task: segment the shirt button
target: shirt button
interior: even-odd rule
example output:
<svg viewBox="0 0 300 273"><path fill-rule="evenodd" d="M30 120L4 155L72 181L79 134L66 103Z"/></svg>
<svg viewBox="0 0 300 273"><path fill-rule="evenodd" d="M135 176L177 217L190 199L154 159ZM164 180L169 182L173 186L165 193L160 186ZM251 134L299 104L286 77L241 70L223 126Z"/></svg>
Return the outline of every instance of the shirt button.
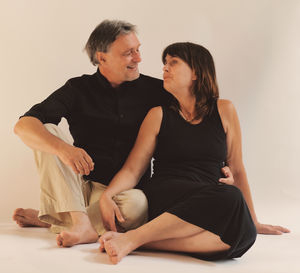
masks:
<svg viewBox="0 0 300 273"><path fill-rule="evenodd" d="M120 118L123 119L124 118L124 114L120 114Z"/></svg>

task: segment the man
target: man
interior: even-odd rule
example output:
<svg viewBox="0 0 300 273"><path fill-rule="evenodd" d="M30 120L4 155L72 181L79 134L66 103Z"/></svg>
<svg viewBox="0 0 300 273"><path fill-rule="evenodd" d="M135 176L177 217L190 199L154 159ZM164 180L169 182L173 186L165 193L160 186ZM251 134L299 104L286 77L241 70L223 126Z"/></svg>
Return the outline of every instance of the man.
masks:
<svg viewBox="0 0 300 273"><path fill-rule="evenodd" d="M135 189L124 192L114 197L116 220L113 214L108 224L103 225L99 208L99 199L109 182L122 166L126 159L133 145L141 123L150 108L166 103L170 99L170 95L162 89L162 81L139 73L138 65L141 60L139 49L140 43L136 35L135 26L127 22L104 20L91 34L86 45L86 50L92 63L98 66L97 72L92 75L85 75L71 79L42 102L33 106L30 110L21 117L15 126L15 132L25 144L34 150L35 158L41 181L41 195L40 210L26 209L17 209L12 217L21 226L32 226L51 227L52 231L57 233L57 245L62 246L71 246L76 244L97 242L98 236L108 230L126 230L134 228L147 222L147 201L141 190ZM69 124L70 131L74 139L73 144L67 139L57 125L62 117L66 118ZM150 166L138 184L140 188L150 176ZM231 179L229 168L221 170Z"/></svg>

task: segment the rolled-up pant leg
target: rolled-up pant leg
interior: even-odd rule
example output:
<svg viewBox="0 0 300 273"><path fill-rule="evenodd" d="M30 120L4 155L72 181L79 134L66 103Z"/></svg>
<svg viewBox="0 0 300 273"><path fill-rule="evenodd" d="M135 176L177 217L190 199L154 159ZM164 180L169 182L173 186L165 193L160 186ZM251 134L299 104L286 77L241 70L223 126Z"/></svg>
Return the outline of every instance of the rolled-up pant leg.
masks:
<svg viewBox="0 0 300 273"><path fill-rule="evenodd" d="M41 190L40 195L40 204L39 219L44 222L48 223L52 225L52 231L57 233L72 225L72 220L69 212L72 211L86 212L86 204L83 193L84 180L83 180L81 175L75 174L71 167L67 166L55 155L39 151L34 151L34 154L36 163L40 177L40 186ZM71 145L72 144L59 127L53 124L45 124L46 129L51 133Z"/></svg>
<svg viewBox="0 0 300 273"><path fill-rule="evenodd" d="M136 189L132 189L120 193L113 197L113 199L118 206L125 221L122 223L116 222L121 227L126 231L136 228L144 224L148 221L148 202L145 195L141 190ZM90 195L89 202L87 209L87 212L90 218L92 224L97 231L100 236L106 231L104 227L100 211L99 204L99 200L102 194L107 186L97 182L92 182L91 188L92 190Z"/></svg>
<svg viewBox="0 0 300 273"><path fill-rule="evenodd" d="M75 174L71 167L65 165L57 156L47 153L39 151L34 151L35 159L40 177L41 187L40 204L39 219L44 222L51 224L51 231L58 233L72 226L72 220L69 212L76 211L87 213L93 226L100 236L105 232L99 208L99 200L106 186L97 182L85 181L80 174ZM113 198L116 203L119 207L126 222L119 224L126 230L133 229L147 222L148 216L148 203L145 195L141 190L133 189L120 193ZM45 124L46 129L54 135L60 138L68 144L72 145L71 141L67 138L59 127L53 124Z"/></svg>

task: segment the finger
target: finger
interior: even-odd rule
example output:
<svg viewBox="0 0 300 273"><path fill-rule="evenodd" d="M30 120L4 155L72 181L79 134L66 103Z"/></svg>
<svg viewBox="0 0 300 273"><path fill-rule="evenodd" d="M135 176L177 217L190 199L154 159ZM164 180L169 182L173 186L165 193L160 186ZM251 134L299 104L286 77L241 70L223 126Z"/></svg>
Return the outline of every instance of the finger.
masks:
<svg viewBox="0 0 300 273"><path fill-rule="evenodd" d="M84 154L84 158L88 165L90 171L91 169L91 172L94 168L94 163L91 157L85 152Z"/></svg>
<svg viewBox="0 0 300 273"><path fill-rule="evenodd" d="M116 232L117 231L115 223L115 219L114 218L110 220L112 221L109 222L109 227L111 231L115 231Z"/></svg>
<svg viewBox="0 0 300 273"><path fill-rule="evenodd" d="M77 168L75 164L74 163L70 165L70 166L75 173L77 174L81 173L80 172Z"/></svg>
<svg viewBox="0 0 300 273"><path fill-rule="evenodd" d="M235 182L230 178L221 178L220 177L219 182L226 184L231 185Z"/></svg>
<svg viewBox="0 0 300 273"><path fill-rule="evenodd" d="M282 235L282 232L278 230L274 229L270 230L265 234L274 235Z"/></svg>
<svg viewBox="0 0 300 273"><path fill-rule="evenodd" d="M280 226L272 226L281 232L286 233L290 233L290 230L284 227Z"/></svg>
<svg viewBox="0 0 300 273"><path fill-rule="evenodd" d="M226 179L222 178L221 179L220 177L219 182L226 184L227 184L227 183Z"/></svg>
<svg viewBox="0 0 300 273"><path fill-rule="evenodd" d="M223 167L222 170L223 174L227 177L229 176L229 168L227 167Z"/></svg>
<svg viewBox="0 0 300 273"><path fill-rule="evenodd" d="M80 161L80 163L83 169L85 175L88 175L90 172L89 167L87 163L83 157Z"/></svg>
<svg viewBox="0 0 300 273"><path fill-rule="evenodd" d="M115 213L116 217L119 222L125 222L125 220L121 213L121 212L118 206L116 206L115 209Z"/></svg>
<svg viewBox="0 0 300 273"><path fill-rule="evenodd" d="M82 176L84 174L84 170L80 162L76 162L75 164L76 168Z"/></svg>
<svg viewBox="0 0 300 273"><path fill-rule="evenodd" d="M257 233L269 235L280 235L283 233L281 232L278 230L277 230L270 226L269 226L267 227L266 227Z"/></svg>

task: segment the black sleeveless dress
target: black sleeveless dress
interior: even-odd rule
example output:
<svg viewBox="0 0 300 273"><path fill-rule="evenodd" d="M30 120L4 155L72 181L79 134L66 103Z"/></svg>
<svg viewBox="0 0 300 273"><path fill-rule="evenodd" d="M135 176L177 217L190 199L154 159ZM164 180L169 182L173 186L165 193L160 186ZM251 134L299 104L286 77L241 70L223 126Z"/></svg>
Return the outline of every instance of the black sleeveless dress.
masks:
<svg viewBox="0 0 300 273"><path fill-rule="evenodd" d="M145 186L144 191L149 201L149 221L165 212L173 214L187 222L191 223L220 236L221 240L232 247L228 250L210 255L198 254L191 255L201 259L212 260L233 258L242 256L253 244L256 238L256 230L247 206L241 192L237 187L220 183L218 179L222 176L221 168L226 160L226 137L218 111L217 103L215 103L212 113L204 117L200 124L193 125L185 121L180 114L169 108L163 107L163 116L156 149L154 155L154 173L150 181Z"/></svg>

